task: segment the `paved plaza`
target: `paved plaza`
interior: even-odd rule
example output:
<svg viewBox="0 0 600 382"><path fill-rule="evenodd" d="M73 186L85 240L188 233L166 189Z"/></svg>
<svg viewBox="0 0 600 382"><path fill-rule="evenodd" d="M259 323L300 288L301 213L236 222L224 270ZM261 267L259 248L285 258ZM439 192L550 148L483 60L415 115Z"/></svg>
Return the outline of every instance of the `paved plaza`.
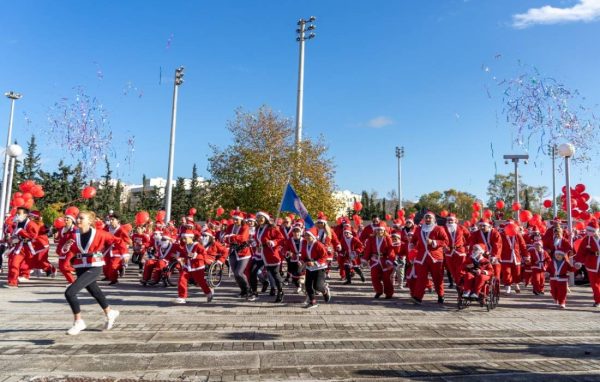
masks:
<svg viewBox="0 0 600 382"><path fill-rule="evenodd" d="M520 295L501 299L499 307L491 313L476 305L462 312L455 309L455 291L448 292L446 306L438 306L434 295L426 296L424 304L418 307L409 302L406 291L401 291L391 300L374 300L369 281L348 286L332 279L333 301L311 310L302 309L303 297L288 289L284 305L275 305L271 296L261 296L257 302L250 303L237 298L232 278L224 281L212 304L207 304L199 289L194 287L188 305L174 306L171 302L176 296L176 288L143 288L137 284L137 274L130 268L124 281L116 287L103 286L111 303L122 313L113 331L101 332L103 318L99 307L83 292L83 312L89 329L76 337L64 335L73 318L63 297L65 281L59 276L55 279L40 278L15 290L0 289L0 382L28 380L169 380L173 381L316 380L399 380L574 381L600 381L600 310L592 307L590 288L574 287L569 297L567 310L562 311L553 306L550 296L532 296L530 288Z"/></svg>

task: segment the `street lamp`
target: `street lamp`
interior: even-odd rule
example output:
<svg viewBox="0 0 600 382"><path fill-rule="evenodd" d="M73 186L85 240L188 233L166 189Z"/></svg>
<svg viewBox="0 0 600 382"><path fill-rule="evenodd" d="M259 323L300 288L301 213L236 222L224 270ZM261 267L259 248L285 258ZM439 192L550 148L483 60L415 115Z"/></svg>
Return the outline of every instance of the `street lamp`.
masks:
<svg viewBox="0 0 600 382"><path fill-rule="evenodd" d="M166 187L165 205L166 215L166 222L168 223L171 219L172 189L173 166L174 160L175 135L176 125L178 90L179 86L185 81L183 80L184 74L184 67L181 66L175 70L174 87L172 110L172 117L170 139L169 154L168 173Z"/></svg>
<svg viewBox="0 0 600 382"><path fill-rule="evenodd" d="M401 159L404 157L405 151L403 146L400 147L396 146L395 150L397 161L398 159L398 193L399 209L402 209L402 192L401 173Z"/></svg>
<svg viewBox="0 0 600 382"><path fill-rule="evenodd" d="M313 24L316 19L314 16L310 16L309 20L301 19L297 22L298 28L296 32L298 36L295 40L299 42L299 68L298 79L297 102L296 127L295 138L296 151L300 151L300 144L302 140L302 129L303 107L303 94L304 72L304 59L305 41L312 39L317 35L313 32L317 27Z"/></svg>
<svg viewBox="0 0 600 382"><path fill-rule="evenodd" d="M10 160L9 151L9 147L11 146L14 110L15 101L21 98L23 95L11 91L5 93L5 96L11 100L11 105L9 117L9 121L7 141L6 147L7 147L4 160L4 168L2 182L2 187L0 197L0 228L2 228L0 231L0 239L2 239L4 230L3 229L7 206L6 199L8 189L7 185L9 165Z"/></svg>
<svg viewBox="0 0 600 382"><path fill-rule="evenodd" d="M14 178L16 158L22 155L23 151L22 147L16 144L13 144L8 146L7 152L9 156L9 174L7 182L7 191L5 201L5 205L9 207L9 202L11 198L13 181Z"/></svg>
<svg viewBox="0 0 600 382"><path fill-rule="evenodd" d="M570 236L570 242L573 246L572 216L571 196L570 179L570 159L575 153L575 147L570 143L564 143L558 146L558 154L565 159L565 166L566 188L566 197L567 217L567 221L568 229Z"/></svg>
<svg viewBox="0 0 600 382"><path fill-rule="evenodd" d="M524 164L528 164L529 155L525 154L518 155L504 155L503 157L505 160L505 164L508 164L508 160L511 160L514 164L515 189L515 202L520 204L519 195L519 187L518 168L518 164L520 160L524 160ZM517 221L519 218L519 211L515 211L516 219Z"/></svg>
<svg viewBox="0 0 600 382"><path fill-rule="evenodd" d="M556 190L555 167L556 150L557 151L556 145L552 144L553 145L548 145L548 155L550 155L552 160L552 196L553 214L553 218L557 218L557 211L556 194Z"/></svg>

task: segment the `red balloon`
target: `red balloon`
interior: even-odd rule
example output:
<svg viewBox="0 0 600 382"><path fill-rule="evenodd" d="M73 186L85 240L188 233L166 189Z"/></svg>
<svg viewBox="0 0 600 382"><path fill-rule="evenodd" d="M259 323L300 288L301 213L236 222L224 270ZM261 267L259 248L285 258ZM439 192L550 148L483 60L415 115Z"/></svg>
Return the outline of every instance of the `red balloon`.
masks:
<svg viewBox="0 0 600 382"><path fill-rule="evenodd" d="M582 202L578 202L578 206L580 210L585 211L589 210L589 206L590 207L586 202L580 203Z"/></svg>
<svg viewBox="0 0 600 382"><path fill-rule="evenodd" d="M474 202L472 206L474 212L475 211L480 211L481 207L481 206L478 202Z"/></svg>
<svg viewBox="0 0 600 382"><path fill-rule="evenodd" d="M502 200L498 200L496 203L496 208L499 209L504 209L505 205L505 202Z"/></svg>
<svg viewBox="0 0 600 382"><path fill-rule="evenodd" d="M598 212L594 212L594 217L598 219L600 219L600 211L596 211Z"/></svg>
<svg viewBox="0 0 600 382"><path fill-rule="evenodd" d="M26 201L32 199L33 195L31 193L27 192L24 192L22 198Z"/></svg>
<svg viewBox="0 0 600 382"><path fill-rule="evenodd" d="M150 217L148 212L144 211L140 211L136 214L135 218L135 222L137 226L141 226L145 224L149 221Z"/></svg>
<svg viewBox="0 0 600 382"><path fill-rule="evenodd" d="M541 215L537 214L534 214L531 220L531 222L536 223L540 223L542 222L542 218Z"/></svg>
<svg viewBox="0 0 600 382"><path fill-rule="evenodd" d="M578 230L584 230L585 228L586 227L584 222L582 221L580 221L575 224L575 228Z"/></svg>
<svg viewBox="0 0 600 382"><path fill-rule="evenodd" d="M55 219L53 223L54 228L58 230L64 228L65 226L65 221L63 217L58 217L60 218Z"/></svg>
<svg viewBox="0 0 600 382"><path fill-rule="evenodd" d="M580 198L584 200L582 201L588 202L590 199L590 195L587 193L582 193L581 195L580 193Z"/></svg>
<svg viewBox="0 0 600 382"><path fill-rule="evenodd" d="M580 218L587 221L588 220L591 218L591 214L588 212L584 212L580 213Z"/></svg>
<svg viewBox="0 0 600 382"><path fill-rule="evenodd" d="M13 195L13 199L16 198L22 198L23 194L20 192L15 192Z"/></svg>
<svg viewBox="0 0 600 382"><path fill-rule="evenodd" d="M517 234L517 228L515 224L511 222L512 223L509 223L505 226L504 231L507 236L516 236Z"/></svg>
<svg viewBox="0 0 600 382"><path fill-rule="evenodd" d="M385 220L391 220L391 218L392 218L390 214L386 214L385 216Z"/></svg>
<svg viewBox="0 0 600 382"><path fill-rule="evenodd" d="M576 219L580 217L580 212L578 210L574 209L571 212L571 216Z"/></svg>
<svg viewBox="0 0 600 382"><path fill-rule="evenodd" d="M362 210L363 206L361 202L359 201L355 201L353 207L353 208L356 212L360 212Z"/></svg>
<svg viewBox="0 0 600 382"><path fill-rule="evenodd" d="M12 201L12 205L15 207L23 207L25 203L25 200L23 198L19 197L20 198L14 198Z"/></svg>
<svg viewBox="0 0 600 382"><path fill-rule="evenodd" d="M449 214L447 210L443 210L440 212L440 216L444 218L448 216Z"/></svg>
<svg viewBox="0 0 600 382"><path fill-rule="evenodd" d="M403 218L405 215L405 211L402 209L401 209L397 211L397 214L398 218Z"/></svg>
<svg viewBox="0 0 600 382"><path fill-rule="evenodd" d="M42 187L43 186L37 185L32 188L31 192L34 198L42 198L45 194Z"/></svg>
<svg viewBox="0 0 600 382"><path fill-rule="evenodd" d="M477 220L479 217L479 213L474 211L472 213L472 219L473 219Z"/></svg>
<svg viewBox="0 0 600 382"><path fill-rule="evenodd" d="M514 211L518 211L522 209L520 208L522 208L520 203L518 202L514 202L512 205L512 210Z"/></svg>
<svg viewBox="0 0 600 382"><path fill-rule="evenodd" d="M162 211L162 210L157 212L156 217L155 219L157 223L160 222L160 223L164 223L164 220L166 216L166 211Z"/></svg>
<svg viewBox="0 0 600 382"><path fill-rule="evenodd" d="M19 189L23 192L30 192L31 188L35 186L35 182L31 180L27 180L25 181L19 185Z"/></svg>
<svg viewBox="0 0 600 382"><path fill-rule="evenodd" d="M543 206L546 208L551 208L552 206L552 201L548 199L547 199L543 201Z"/></svg>
<svg viewBox="0 0 600 382"><path fill-rule="evenodd" d="M360 225L362 221L361 217L359 215L355 214L354 216L353 214L353 218L352 216L354 222L356 226Z"/></svg>
<svg viewBox="0 0 600 382"><path fill-rule="evenodd" d="M491 210L487 209L485 211L484 209L483 216L488 219L489 219L493 216L493 212Z"/></svg>
<svg viewBox="0 0 600 382"><path fill-rule="evenodd" d="M221 207L218 207L216 211L216 216L219 217L222 215L223 215L224 211L225 210Z"/></svg>
<svg viewBox="0 0 600 382"><path fill-rule="evenodd" d="M580 194L584 192L586 190L586 186L583 184L577 184L575 187L576 192Z"/></svg>
<svg viewBox="0 0 600 382"><path fill-rule="evenodd" d="M567 188L565 187L567 186L563 186L561 189L562 193L566 195Z"/></svg>
<svg viewBox="0 0 600 382"><path fill-rule="evenodd" d="M198 211L194 208L190 208L189 213L189 215L194 216L197 212Z"/></svg>
<svg viewBox="0 0 600 382"><path fill-rule="evenodd" d="M34 204L34 200L33 199L29 199L25 201L23 207L28 208L26 209L30 209L32 208Z"/></svg>
<svg viewBox="0 0 600 382"><path fill-rule="evenodd" d="M82 198L85 199L89 199L93 198L96 194L96 190L95 188L91 186L86 186L82 191Z"/></svg>
<svg viewBox="0 0 600 382"><path fill-rule="evenodd" d="M519 218L520 222L524 223L527 222L532 219L533 215L530 211L526 210L522 210L519 214Z"/></svg>

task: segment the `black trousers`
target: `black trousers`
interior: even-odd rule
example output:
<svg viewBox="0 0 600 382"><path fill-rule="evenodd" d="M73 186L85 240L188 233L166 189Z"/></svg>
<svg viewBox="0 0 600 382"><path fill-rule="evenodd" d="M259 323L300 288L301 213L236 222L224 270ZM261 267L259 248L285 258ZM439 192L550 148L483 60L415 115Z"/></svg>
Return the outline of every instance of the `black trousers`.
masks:
<svg viewBox="0 0 600 382"><path fill-rule="evenodd" d="M247 265L251 258L247 258L240 260L238 260L235 253L233 251L229 256L229 264L231 268L237 283L240 289L242 294L248 293L248 289L249 287L245 272Z"/></svg>
<svg viewBox="0 0 600 382"><path fill-rule="evenodd" d="M280 265L270 266L265 266L263 260L254 260L251 267L250 278L250 283L251 291L257 293L258 273L264 265L271 276L275 282L275 286L278 292L282 292L282 287L283 279L279 271Z"/></svg>
<svg viewBox="0 0 600 382"><path fill-rule="evenodd" d="M65 290L65 296L72 310L73 314L79 314L81 311L77 295L84 288L94 297L100 306L105 310L109 306L103 293L97 283L97 278L102 274L102 267L91 267L87 268L76 268L77 279Z"/></svg>
<svg viewBox="0 0 600 382"><path fill-rule="evenodd" d="M299 263L295 262L289 261L288 266L288 271L289 275L291 275L293 285L297 287L300 287L299 281L300 275Z"/></svg>
<svg viewBox="0 0 600 382"><path fill-rule="evenodd" d="M325 286L326 270L322 269L311 271L307 269L305 279L305 286L307 295L310 301L315 300L315 291L318 291L325 295Z"/></svg>

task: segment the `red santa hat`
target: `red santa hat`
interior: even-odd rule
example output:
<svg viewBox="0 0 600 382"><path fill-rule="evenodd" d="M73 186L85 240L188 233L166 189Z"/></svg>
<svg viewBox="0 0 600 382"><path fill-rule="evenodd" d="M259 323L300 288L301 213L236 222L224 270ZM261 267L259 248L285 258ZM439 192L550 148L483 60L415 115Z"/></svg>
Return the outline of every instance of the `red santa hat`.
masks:
<svg viewBox="0 0 600 382"><path fill-rule="evenodd" d="M269 214L268 213L263 211L260 211L256 213L256 218L258 218L260 216L264 217L267 221L270 221L271 218Z"/></svg>
<svg viewBox="0 0 600 382"><path fill-rule="evenodd" d="M79 214L79 210L78 208L74 206L69 206L65 211L65 216L63 217L71 219L73 221L75 221L78 214Z"/></svg>
<svg viewBox="0 0 600 382"><path fill-rule="evenodd" d="M206 227L207 228L203 228L202 233L202 235L210 236L214 238L214 232L210 229Z"/></svg>
<svg viewBox="0 0 600 382"><path fill-rule="evenodd" d="M221 219L221 224L224 225L228 225L228 223L229 223L227 219L223 219L222 221Z"/></svg>
<svg viewBox="0 0 600 382"><path fill-rule="evenodd" d="M491 223L489 219L485 218L481 218L478 222L477 224L480 225L484 225L491 226Z"/></svg>
<svg viewBox="0 0 600 382"><path fill-rule="evenodd" d="M343 229L343 233L344 233L348 232L353 234L354 233L352 229L352 226L348 224L345 224Z"/></svg>
<svg viewBox="0 0 600 382"><path fill-rule="evenodd" d="M473 255L477 256L482 255L486 252L481 244L474 244L472 247L471 251Z"/></svg>
<svg viewBox="0 0 600 382"><path fill-rule="evenodd" d="M292 231L302 231L304 229L303 225L299 224L293 224L292 227Z"/></svg>
<svg viewBox="0 0 600 382"><path fill-rule="evenodd" d="M240 211L233 211L231 217L235 220L243 220L244 218L244 213Z"/></svg>
<svg viewBox="0 0 600 382"><path fill-rule="evenodd" d="M161 235L161 240L165 241L166 240L171 241L171 242L175 240L173 236L165 232L161 232L162 236Z"/></svg>
<svg viewBox="0 0 600 382"><path fill-rule="evenodd" d="M374 231L379 230L385 230L386 228L386 223L382 221L382 222L379 223L375 225L373 225L373 229Z"/></svg>
<svg viewBox="0 0 600 382"><path fill-rule="evenodd" d="M194 229L186 228L184 232L180 235L183 237L194 237L195 235Z"/></svg>
<svg viewBox="0 0 600 382"><path fill-rule="evenodd" d="M587 232L597 232L599 229L599 225L597 221L598 220L593 219L588 222L586 229Z"/></svg>
<svg viewBox="0 0 600 382"><path fill-rule="evenodd" d="M314 227L308 230L305 230L304 233L305 235L309 235L311 236L315 239L317 239L318 233L316 228Z"/></svg>
<svg viewBox="0 0 600 382"><path fill-rule="evenodd" d="M394 231L391 235L392 237L396 237L400 239L401 239L401 233L396 231Z"/></svg>
<svg viewBox="0 0 600 382"><path fill-rule="evenodd" d="M557 249L554 251L554 255L561 255L566 256L566 253L564 251Z"/></svg>
<svg viewBox="0 0 600 382"><path fill-rule="evenodd" d="M35 219L40 219L41 217L40 211L36 210L29 212L29 216L30 216Z"/></svg>
<svg viewBox="0 0 600 382"><path fill-rule="evenodd" d="M256 216L253 214L248 214L246 218L246 221L252 221L256 222Z"/></svg>
<svg viewBox="0 0 600 382"><path fill-rule="evenodd" d="M457 214L451 213L447 216L447 220L450 219L454 219L457 223L458 221L458 219L456 215Z"/></svg>
<svg viewBox="0 0 600 382"><path fill-rule="evenodd" d="M320 223L327 224L327 222L328 220L326 215L321 211L319 211L317 217L317 223Z"/></svg>

